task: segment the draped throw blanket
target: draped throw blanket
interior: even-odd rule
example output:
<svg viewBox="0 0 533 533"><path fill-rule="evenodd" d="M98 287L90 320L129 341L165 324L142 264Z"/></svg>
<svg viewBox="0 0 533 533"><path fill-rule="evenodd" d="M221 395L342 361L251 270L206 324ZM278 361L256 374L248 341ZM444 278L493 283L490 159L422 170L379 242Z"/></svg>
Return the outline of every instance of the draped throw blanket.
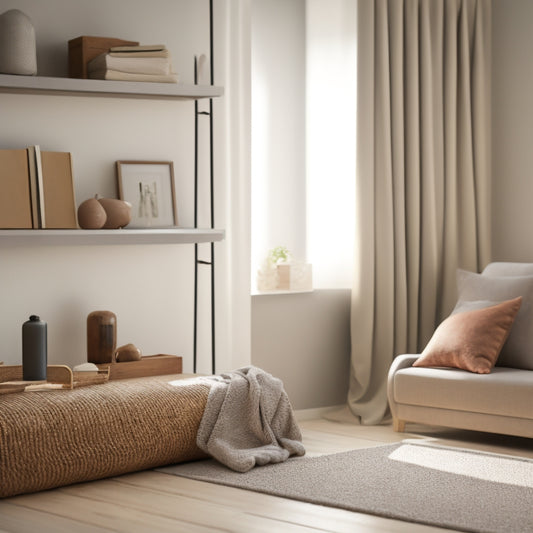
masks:
<svg viewBox="0 0 533 533"><path fill-rule="evenodd" d="M386 376L393 358L400 353L418 353L428 341L436 325L451 311L455 298L455 275L457 267L477 271L490 261L490 0L358 0L358 112L356 230L356 262L351 316L352 358L348 404L350 411L366 424L380 423L387 415Z"/></svg>
<svg viewBox="0 0 533 533"><path fill-rule="evenodd" d="M299 427L295 421L291 405L281 380L256 367L250 366L229 373L202 378L210 382L211 388L197 436L198 447L220 462L232 469L241 472L246 472L255 466L283 462L292 455L302 456L305 452Z"/></svg>

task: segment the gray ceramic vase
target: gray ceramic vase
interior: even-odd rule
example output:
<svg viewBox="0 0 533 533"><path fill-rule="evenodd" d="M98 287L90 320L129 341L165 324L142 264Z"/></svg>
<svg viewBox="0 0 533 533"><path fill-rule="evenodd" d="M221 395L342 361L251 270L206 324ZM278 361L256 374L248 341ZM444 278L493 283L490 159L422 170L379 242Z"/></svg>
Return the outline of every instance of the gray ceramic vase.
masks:
<svg viewBox="0 0 533 533"><path fill-rule="evenodd" d="M0 73L6 74L29 75L37 75L36 45L35 30L29 17L19 10L13 9L7 11L0 15Z"/></svg>

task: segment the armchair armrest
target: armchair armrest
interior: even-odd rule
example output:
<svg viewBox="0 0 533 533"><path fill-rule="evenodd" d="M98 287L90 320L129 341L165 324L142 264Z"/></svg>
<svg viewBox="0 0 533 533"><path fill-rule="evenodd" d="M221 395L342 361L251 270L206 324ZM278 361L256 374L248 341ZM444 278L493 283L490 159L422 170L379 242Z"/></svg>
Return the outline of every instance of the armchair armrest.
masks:
<svg viewBox="0 0 533 533"><path fill-rule="evenodd" d="M387 394L390 408L393 419L394 430L402 432L405 426L405 422L398 419L396 415L396 405L394 399L394 376L400 369L411 367L414 362L419 358L419 354L404 354L396 357L393 361L389 370L387 386Z"/></svg>
<svg viewBox="0 0 533 533"><path fill-rule="evenodd" d="M401 369L410 367L420 356L420 354L404 354L402 355L398 355L393 361L390 368L389 373L389 377L396 372Z"/></svg>

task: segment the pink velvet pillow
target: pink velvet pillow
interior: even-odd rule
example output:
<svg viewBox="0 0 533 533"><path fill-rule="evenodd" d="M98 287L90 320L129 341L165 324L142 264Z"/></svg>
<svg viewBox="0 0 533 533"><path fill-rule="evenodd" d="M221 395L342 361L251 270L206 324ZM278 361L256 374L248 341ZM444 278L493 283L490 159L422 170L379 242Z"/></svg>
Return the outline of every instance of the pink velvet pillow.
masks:
<svg viewBox="0 0 533 533"><path fill-rule="evenodd" d="M454 367L482 374L489 373L495 364L504 343L508 336L522 302L522 296L492 306L476 310L461 312L450 316L440 324L419 358L413 365L421 367Z"/></svg>

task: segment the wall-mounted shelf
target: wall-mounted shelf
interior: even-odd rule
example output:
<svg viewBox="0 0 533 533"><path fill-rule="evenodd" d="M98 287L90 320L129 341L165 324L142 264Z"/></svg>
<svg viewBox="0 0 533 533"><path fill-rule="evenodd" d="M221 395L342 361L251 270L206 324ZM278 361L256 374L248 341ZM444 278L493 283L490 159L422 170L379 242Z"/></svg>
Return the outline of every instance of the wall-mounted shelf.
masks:
<svg viewBox="0 0 533 533"><path fill-rule="evenodd" d="M108 230L54 229L0 229L0 247L21 247L28 246L99 245L194 244L194 317L193 366L196 373L199 304L198 291L199 279L198 266L210 268L211 347L212 372L215 373L215 264L214 243L224 239L225 231L214 228L214 192L213 99L224 95L224 89L214 85L213 0L209 0L209 45L210 85L198 85L198 73L196 57L194 65L194 84L120 81L0 74L0 94L23 95L40 95L54 98L58 96L77 97L155 100L194 102L194 228L165 228ZM209 200L211 221L209 229L198 229L198 191L203 189L199 184L199 125L199 117L209 117ZM208 259L200 259L198 255L198 243L210 243L210 255ZM209 111L197 109L200 99L209 100ZM207 136L201 136L202 142L207 141ZM43 101L39 105L48 105Z"/></svg>
<svg viewBox="0 0 533 533"><path fill-rule="evenodd" d="M191 100L205 98L212 98L222 96L224 91L222 87L207 85L194 85L184 84L120 81L84 79L12 75L0 74L0 92L28 94L46 94L118 97L123 98L127 97L136 98Z"/></svg>
<svg viewBox="0 0 533 533"><path fill-rule="evenodd" d="M161 244L183 244L213 242L224 240L225 230L210 229L176 228L146 229L129 229L125 228L117 230L97 230L67 229L63 230L45 229L29 229L25 230L9 229L0 230L0 244L49 245L90 245Z"/></svg>

